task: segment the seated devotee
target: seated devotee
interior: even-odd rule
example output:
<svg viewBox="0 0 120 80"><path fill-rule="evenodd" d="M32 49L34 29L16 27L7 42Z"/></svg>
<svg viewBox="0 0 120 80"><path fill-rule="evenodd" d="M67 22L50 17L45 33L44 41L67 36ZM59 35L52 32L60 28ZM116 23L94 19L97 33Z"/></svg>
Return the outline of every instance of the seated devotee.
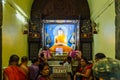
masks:
<svg viewBox="0 0 120 80"><path fill-rule="evenodd" d="M61 28L59 28L58 31L58 35L56 35L54 40L54 44L50 49L50 51L55 52L57 48L59 48L63 49L63 52L68 52L72 50L72 48L67 45L67 37L64 33L64 30Z"/></svg>
<svg viewBox="0 0 120 80"><path fill-rule="evenodd" d="M37 79L35 80L52 80L50 77L50 68L48 64L49 63L41 63L39 66L39 72L37 76Z"/></svg>
<svg viewBox="0 0 120 80"><path fill-rule="evenodd" d="M3 74L3 80L26 80L26 76L21 70L18 65L19 59L20 58L16 55L11 55L9 61L9 66L8 67L4 69Z"/></svg>
<svg viewBox="0 0 120 80"><path fill-rule="evenodd" d="M107 57L102 53L98 53L95 55L95 59L97 60L94 64L93 69L93 73L95 77L95 80L120 80L120 75L119 77L120 71L120 61L118 60Z"/></svg>
<svg viewBox="0 0 120 80"><path fill-rule="evenodd" d="M28 61L28 57L27 56L23 56L21 59L21 62L19 66L20 68L23 72L24 74L25 72L26 77L27 75L26 80L30 79L29 78L28 74L29 74Z"/></svg>
<svg viewBox="0 0 120 80"><path fill-rule="evenodd" d="M31 61L32 63L29 67L29 79L32 80L36 80L38 74L40 61L39 61L38 57L33 57Z"/></svg>
<svg viewBox="0 0 120 80"><path fill-rule="evenodd" d="M89 63L87 59L83 57L83 58L80 59L79 62L78 68L75 73L74 76L74 80L92 80L93 79L92 72L92 63Z"/></svg>

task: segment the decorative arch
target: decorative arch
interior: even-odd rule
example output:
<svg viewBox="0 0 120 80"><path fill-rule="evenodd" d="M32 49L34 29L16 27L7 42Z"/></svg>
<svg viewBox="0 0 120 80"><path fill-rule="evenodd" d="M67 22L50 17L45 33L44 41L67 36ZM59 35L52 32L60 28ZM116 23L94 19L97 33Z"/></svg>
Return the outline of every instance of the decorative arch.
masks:
<svg viewBox="0 0 120 80"><path fill-rule="evenodd" d="M30 46L29 51L30 55L36 54L36 56L39 50L40 49L36 47L42 47L42 20L46 19L53 20L72 20L79 19L80 21L80 25L81 27L84 23L88 23L90 26L90 13L89 6L87 0L34 0L31 10L30 25L29 30L30 28L29 32L30 33L29 36L29 48ZM87 47L90 49L85 49L82 51L85 55L87 57L90 59L92 59L92 53L91 48L92 38L91 32L92 32L91 29L92 28L88 28L91 30L88 31L91 31L90 33L91 34L87 33L89 39L85 38L80 33L79 36L81 36L82 40L80 41L85 41L81 43L84 43L78 46L82 47L80 48ZM34 27L36 28L35 35L38 37L34 37L34 33L30 32L31 30L32 32ZM85 24L85 27L89 27L89 26ZM83 32L82 34L84 34ZM87 45L86 43L87 41ZM32 36L33 35L33 38ZM31 48L32 47L34 48ZM32 50L33 49L35 50Z"/></svg>
<svg viewBox="0 0 120 80"><path fill-rule="evenodd" d="M32 21L39 18L46 19L46 18L49 19L53 19L51 18L56 19L71 19L78 18L79 16L83 19L90 19L90 12L87 0L34 0L32 7L31 15L31 19Z"/></svg>

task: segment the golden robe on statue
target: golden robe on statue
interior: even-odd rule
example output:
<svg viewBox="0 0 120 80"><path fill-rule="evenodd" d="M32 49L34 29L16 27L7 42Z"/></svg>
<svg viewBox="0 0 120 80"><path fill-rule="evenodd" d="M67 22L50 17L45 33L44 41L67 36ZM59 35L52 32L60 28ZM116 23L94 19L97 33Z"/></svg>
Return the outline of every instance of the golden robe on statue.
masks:
<svg viewBox="0 0 120 80"><path fill-rule="evenodd" d="M55 41L54 45L50 48L50 51L55 52L56 50L56 48L62 48L63 50L63 52L68 52L72 50L72 48L67 45L67 39L65 35L64 34L60 34L62 35L59 35L55 37Z"/></svg>

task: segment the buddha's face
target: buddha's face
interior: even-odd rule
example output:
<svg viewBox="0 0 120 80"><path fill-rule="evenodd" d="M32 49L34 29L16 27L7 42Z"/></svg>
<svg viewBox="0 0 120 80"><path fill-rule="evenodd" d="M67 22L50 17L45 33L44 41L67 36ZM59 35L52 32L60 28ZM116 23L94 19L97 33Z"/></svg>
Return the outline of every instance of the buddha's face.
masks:
<svg viewBox="0 0 120 80"><path fill-rule="evenodd" d="M62 35L64 33L63 30L58 30L58 35Z"/></svg>

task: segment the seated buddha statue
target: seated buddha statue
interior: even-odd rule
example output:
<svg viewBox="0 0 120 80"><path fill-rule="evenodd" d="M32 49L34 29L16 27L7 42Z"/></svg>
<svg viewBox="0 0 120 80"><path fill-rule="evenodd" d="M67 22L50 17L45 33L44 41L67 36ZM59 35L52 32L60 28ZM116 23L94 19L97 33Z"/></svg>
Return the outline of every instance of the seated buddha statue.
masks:
<svg viewBox="0 0 120 80"><path fill-rule="evenodd" d="M50 48L50 52L51 51L55 52L56 50L56 48L62 48L63 50L63 52L68 52L72 50L72 48L67 45L67 37L64 33L64 30L61 28L58 29L58 33L54 38L54 45Z"/></svg>

